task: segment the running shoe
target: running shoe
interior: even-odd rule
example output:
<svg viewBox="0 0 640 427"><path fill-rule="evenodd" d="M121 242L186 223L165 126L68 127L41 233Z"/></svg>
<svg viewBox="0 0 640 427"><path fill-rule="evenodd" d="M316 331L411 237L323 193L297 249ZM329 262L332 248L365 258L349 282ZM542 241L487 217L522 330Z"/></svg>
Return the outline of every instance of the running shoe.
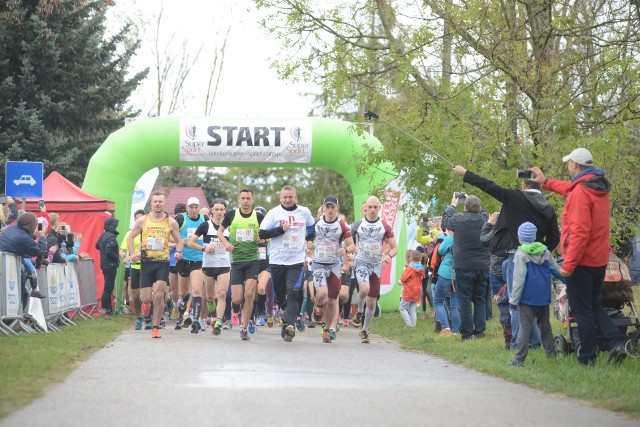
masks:
<svg viewBox="0 0 640 427"><path fill-rule="evenodd" d="M227 320L228 321L224 321L222 327L223 330L228 330L232 329L232 325L233 326L231 322Z"/></svg>
<svg viewBox="0 0 640 427"><path fill-rule="evenodd" d="M358 328L362 326L363 314L364 313L358 312L357 312L353 318L351 320L349 325L355 328Z"/></svg>
<svg viewBox="0 0 640 427"><path fill-rule="evenodd" d="M283 337L284 341L289 342L291 342L295 336L295 329L293 325L287 325L283 327L282 332Z"/></svg>
<svg viewBox="0 0 640 427"><path fill-rule="evenodd" d="M340 330L340 327L338 323L337 322L335 330L338 331Z"/></svg>
<svg viewBox="0 0 640 427"><path fill-rule="evenodd" d="M362 343L370 343L369 335L368 331L362 330L361 331L359 335Z"/></svg>
<svg viewBox="0 0 640 427"><path fill-rule="evenodd" d="M310 322L312 323L308 323L310 324L306 326L309 328L315 328L316 326L315 322Z"/></svg>
<svg viewBox="0 0 640 427"><path fill-rule="evenodd" d="M305 325L301 318L298 318L295 323L295 325L296 329L300 332L303 332L305 329Z"/></svg>
<svg viewBox="0 0 640 427"><path fill-rule="evenodd" d="M30 297L41 299L43 299L47 297L43 294L36 288L37 289L32 289L31 294L30 292Z"/></svg>
<svg viewBox="0 0 640 427"><path fill-rule="evenodd" d="M324 343L331 343L330 332L329 330L324 329L322 332L322 339Z"/></svg>
<svg viewBox="0 0 640 427"><path fill-rule="evenodd" d="M283 326L284 324L283 318L280 315L277 320L279 326Z"/></svg>
<svg viewBox="0 0 640 427"><path fill-rule="evenodd" d="M149 314L147 315L145 315L145 325L144 329L147 330L153 329L151 328L153 327L152 322L151 315Z"/></svg>
<svg viewBox="0 0 640 427"><path fill-rule="evenodd" d="M379 304L377 303L376 302L376 307L374 313L374 318L376 318L380 316L381 312L381 308Z"/></svg>
<svg viewBox="0 0 640 427"><path fill-rule="evenodd" d="M248 331L250 334L254 334L256 330L256 327L254 322L253 320L249 322L248 327Z"/></svg>
<svg viewBox="0 0 640 427"><path fill-rule="evenodd" d="M347 319L343 319L342 325L344 326L342 327L348 327L349 325L349 320Z"/></svg>
<svg viewBox="0 0 640 427"><path fill-rule="evenodd" d="M334 329L330 329L329 331L329 335L331 340L335 340L336 338L336 332L338 332Z"/></svg>
<svg viewBox="0 0 640 427"><path fill-rule="evenodd" d="M221 319L217 319L212 329L213 336L214 335L220 335L222 326L222 321Z"/></svg>
<svg viewBox="0 0 640 427"><path fill-rule="evenodd" d="M138 318L135 325L134 330L141 330L143 325L142 324L142 319L140 318Z"/></svg>
<svg viewBox="0 0 640 427"><path fill-rule="evenodd" d="M183 317L182 327L188 327L193 323L193 319L187 314L186 313Z"/></svg>
<svg viewBox="0 0 640 427"><path fill-rule="evenodd" d="M273 327L274 323L274 319L272 316L267 318L267 325L269 328Z"/></svg>
<svg viewBox="0 0 640 427"><path fill-rule="evenodd" d="M248 340L250 339L248 333L247 329L241 329L240 334L241 339L244 340Z"/></svg>
<svg viewBox="0 0 640 427"><path fill-rule="evenodd" d="M179 317L176 322L175 329L176 330L181 330L182 328L182 319L183 318Z"/></svg>
<svg viewBox="0 0 640 427"><path fill-rule="evenodd" d="M159 328L158 328L155 327L151 329L151 334L152 338L161 338L160 332Z"/></svg>
<svg viewBox="0 0 640 427"><path fill-rule="evenodd" d="M161 318L159 327L160 329L164 329L166 325L166 322L164 317L162 318Z"/></svg>
<svg viewBox="0 0 640 427"><path fill-rule="evenodd" d="M170 319L173 320L177 320L179 316L179 313L177 308L175 307L173 307L170 314Z"/></svg>
<svg viewBox="0 0 640 427"><path fill-rule="evenodd" d="M200 325L200 329L201 331L205 331L207 328L207 323L205 319L200 319L199 321Z"/></svg>
<svg viewBox="0 0 640 427"><path fill-rule="evenodd" d="M191 332L192 334L196 334L199 332L200 328L200 323L197 321L193 322L192 321L191 328Z"/></svg>
<svg viewBox="0 0 640 427"><path fill-rule="evenodd" d="M240 325L239 314L232 311L231 317L233 326L238 326Z"/></svg>
<svg viewBox="0 0 640 427"><path fill-rule="evenodd" d="M322 313L322 307L316 306L314 306L312 316L312 320L316 322L317 323L321 321Z"/></svg>
<svg viewBox="0 0 640 427"><path fill-rule="evenodd" d="M257 326L264 326L267 324L265 320L265 316L263 314L259 314L257 320Z"/></svg>

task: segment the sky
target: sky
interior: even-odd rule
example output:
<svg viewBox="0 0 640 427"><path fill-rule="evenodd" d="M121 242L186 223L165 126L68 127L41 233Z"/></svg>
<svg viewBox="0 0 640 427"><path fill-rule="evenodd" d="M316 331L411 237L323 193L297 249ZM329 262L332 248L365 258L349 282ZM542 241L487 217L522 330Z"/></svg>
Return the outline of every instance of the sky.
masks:
<svg viewBox="0 0 640 427"><path fill-rule="evenodd" d="M227 43L224 64L214 105L211 116L239 118L291 118L306 117L311 109L311 100L302 96L302 92L309 92L313 89L303 84L293 84L279 80L275 71L269 68L270 59L280 54L281 49L277 40L270 38L257 22L259 14L250 0L230 0L118 0L109 21L115 27L121 25L123 17L133 18L142 28L143 45L133 63L135 71L153 64L152 47L155 31L155 19L162 4L164 8L160 45L173 52L177 51L184 41L189 52L194 55L200 45L205 44L198 61L185 85L187 102L175 114L197 116L204 116L204 95L208 78L207 70L214 44L221 38L216 36L216 31L231 23L231 30ZM142 109L144 116L151 109L155 88L155 77L151 74L131 98L131 106Z"/></svg>

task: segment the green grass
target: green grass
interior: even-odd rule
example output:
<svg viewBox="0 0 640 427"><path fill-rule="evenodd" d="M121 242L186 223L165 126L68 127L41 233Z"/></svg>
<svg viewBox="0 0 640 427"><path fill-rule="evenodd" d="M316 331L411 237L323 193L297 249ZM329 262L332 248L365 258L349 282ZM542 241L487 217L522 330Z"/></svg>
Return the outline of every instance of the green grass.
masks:
<svg viewBox="0 0 640 427"><path fill-rule="evenodd" d="M77 326L64 326L61 332L30 334L23 333L18 336L0 337L0 390L4 391L0 400L0 419L43 395L50 385L60 382L76 368L78 362L85 360L95 352L116 338L122 331L131 327L133 318L126 316L113 316L111 317L98 317L91 320L77 320Z"/></svg>
<svg viewBox="0 0 640 427"><path fill-rule="evenodd" d="M372 331L400 344L406 349L421 351L482 372L516 383L525 384L546 392L560 394L586 401L598 407L625 414L636 419L640 419L640 372L640 359L627 358L621 366L606 365L607 353L600 353L595 368L587 368L579 366L573 353L554 359L548 359L542 349L533 350L529 352L524 368L516 368L507 363L513 359L514 353L505 349L501 326L496 318L487 323L486 339L461 341L459 337L439 337L434 332L434 320L419 320L416 329L406 327L399 313L386 313L372 323ZM552 319L554 334L562 331L560 322Z"/></svg>

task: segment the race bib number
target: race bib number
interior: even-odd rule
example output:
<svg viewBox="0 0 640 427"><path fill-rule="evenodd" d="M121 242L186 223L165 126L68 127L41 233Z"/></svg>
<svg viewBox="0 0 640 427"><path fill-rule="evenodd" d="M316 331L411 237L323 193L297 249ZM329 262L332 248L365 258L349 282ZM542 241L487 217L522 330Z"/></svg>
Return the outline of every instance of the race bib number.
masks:
<svg viewBox="0 0 640 427"><path fill-rule="evenodd" d="M267 256L267 248L265 247L259 247L258 249L259 255L259 259L262 260L266 260Z"/></svg>
<svg viewBox="0 0 640 427"><path fill-rule="evenodd" d="M363 247L364 255L368 257L380 257L382 253L382 244L380 243L367 243L363 245Z"/></svg>
<svg viewBox="0 0 640 427"><path fill-rule="evenodd" d="M214 248L214 250L213 254L216 255L222 255L227 253L226 249L224 247L223 243L219 241L215 242L211 242L208 246L210 246Z"/></svg>
<svg viewBox="0 0 640 427"><path fill-rule="evenodd" d="M303 241L303 236L304 230L300 229L297 227L291 227L283 236L283 247L290 249L297 249L302 245Z"/></svg>
<svg viewBox="0 0 640 427"><path fill-rule="evenodd" d="M328 245L324 244L326 245L320 245L316 248L318 248L318 257L323 259L332 258L336 258L338 249L337 246L333 245Z"/></svg>
<svg viewBox="0 0 640 427"><path fill-rule="evenodd" d="M242 229L240 228L236 230L236 241L241 242L250 242L254 240L253 231L252 229Z"/></svg>
<svg viewBox="0 0 640 427"><path fill-rule="evenodd" d="M195 234L196 228L187 228L187 238L189 238L189 239Z"/></svg>
<svg viewBox="0 0 640 427"><path fill-rule="evenodd" d="M146 250L163 250L164 248L164 242L165 242L163 237L148 237L147 240Z"/></svg>

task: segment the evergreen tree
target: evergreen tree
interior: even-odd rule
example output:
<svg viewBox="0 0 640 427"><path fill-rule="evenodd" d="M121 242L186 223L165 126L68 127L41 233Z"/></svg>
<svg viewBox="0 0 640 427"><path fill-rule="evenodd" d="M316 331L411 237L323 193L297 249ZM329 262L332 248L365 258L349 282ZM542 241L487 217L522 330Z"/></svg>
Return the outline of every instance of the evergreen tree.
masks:
<svg viewBox="0 0 640 427"><path fill-rule="evenodd" d="M0 160L25 161L44 161L46 175L56 169L76 184L81 184L90 158L109 134L123 125L124 118L136 115L123 109L128 97L147 74L147 70L129 75L130 60L139 47L139 41L133 38L128 24L111 35L107 34L105 14L111 2L104 0L47 0L4 1L0 6ZM0 185L4 186L4 176L0 176Z"/></svg>

